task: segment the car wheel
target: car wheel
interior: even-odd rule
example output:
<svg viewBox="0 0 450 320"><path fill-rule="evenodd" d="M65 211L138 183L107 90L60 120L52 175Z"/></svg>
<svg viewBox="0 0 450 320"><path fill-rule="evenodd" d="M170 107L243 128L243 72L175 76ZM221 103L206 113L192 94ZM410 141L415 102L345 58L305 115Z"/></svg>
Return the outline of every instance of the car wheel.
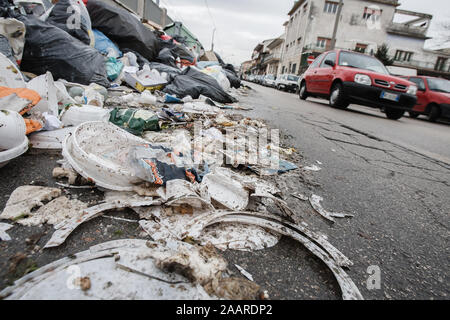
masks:
<svg viewBox="0 0 450 320"><path fill-rule="evenodd" d="M385 109L386 117L389 119L393 120L397 120L401 118L404 115L405 111L400 109L388 108Z"/></svg>
<svg viewBox="0 0 450 320"><path fill-rule="evenodd" d="M440 108L436 105L432 105L428 114L427 117L429 121L434 122L440 117Z"/></svg>
<svg viewBox="0 0 450 320"><path fill-rule="evenodd" d="M329 104L333 107L341 109L346 109L349 105L349 104L345 99L344 93L343 92L343 88L341 83L337 82L332 87L330 94L329 100Z"/></svg>
<svg viewBox="0 0 450 320"><path fill-rule="evenodd" d="M306 82L302 82L299 93L299 96L301 100L306 100L308 96L308 94L306 86Z"/></svg>
<svg viewBox="0 0 450 320"><path fill-rule="evenodd" d="M408 112L410 117L413 118L417 118L420 114L416 112L410 111Z"/></svg>

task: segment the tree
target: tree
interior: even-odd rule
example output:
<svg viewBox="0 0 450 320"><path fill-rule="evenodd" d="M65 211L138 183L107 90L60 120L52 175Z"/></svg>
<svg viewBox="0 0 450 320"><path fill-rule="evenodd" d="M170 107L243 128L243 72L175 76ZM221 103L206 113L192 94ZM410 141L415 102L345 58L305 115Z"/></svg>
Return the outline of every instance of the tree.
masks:
<svg viewBox="0 0 450 320"><path fill-rule="evenodd" d="M388 53L389 51L389 47L384 43L380 46L379 46L375 55L375 57L381 61L385 66L389 66L393 64L394 60L394 59L389 57Z"/></svg>

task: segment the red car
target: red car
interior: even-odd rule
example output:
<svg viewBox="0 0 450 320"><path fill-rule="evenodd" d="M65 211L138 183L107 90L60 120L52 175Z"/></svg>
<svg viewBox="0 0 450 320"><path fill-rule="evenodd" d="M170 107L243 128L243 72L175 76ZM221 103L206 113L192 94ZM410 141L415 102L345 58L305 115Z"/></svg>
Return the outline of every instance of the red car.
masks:
<svg viewBox="0 0 450 320"><path fill-rule="evenodd" d="M450 118L450 81L440 78L421 76L412 76L407 78L408 80L414 83L418 86L417 98L417 102L413 109L409 113L411 117L416 118L421 114L425 114L429 120L434 122L439 118Z"/></svg>
<svg viewBox="0 0 450 320"><path fill-rule="evenodd" d="M351 103L377 108L384 109L387 117L396 120L401 118L405 111L410 111L416 103L417 86L405 79L390 75L385 66L377 59L371 56L344 50L334 50L323 53L315 59L304 74L301 80L299 94L301 99L305 100L308 96L328 98L331 106L344 109Z"/></svg>

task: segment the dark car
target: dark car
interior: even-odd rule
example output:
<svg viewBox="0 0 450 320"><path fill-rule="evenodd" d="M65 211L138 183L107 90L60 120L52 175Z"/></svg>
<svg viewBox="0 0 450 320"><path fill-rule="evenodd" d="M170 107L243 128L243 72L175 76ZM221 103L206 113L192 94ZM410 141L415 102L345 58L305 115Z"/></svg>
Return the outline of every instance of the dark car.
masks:
<svg viewBox="0 0 450 320"><path fill-rule="evenodd" d="M408 80L390 75L385 66L377 59L371 56L344 50L332 50L324 53L317 57L304 74L300 84L299 94L301 99L305 99L309 96L328 98L331 106L344 109L352 103L377 108L384 109L387 117L396 120L401 118L405 111L410 111L416 103L417 86Z"/></svg>

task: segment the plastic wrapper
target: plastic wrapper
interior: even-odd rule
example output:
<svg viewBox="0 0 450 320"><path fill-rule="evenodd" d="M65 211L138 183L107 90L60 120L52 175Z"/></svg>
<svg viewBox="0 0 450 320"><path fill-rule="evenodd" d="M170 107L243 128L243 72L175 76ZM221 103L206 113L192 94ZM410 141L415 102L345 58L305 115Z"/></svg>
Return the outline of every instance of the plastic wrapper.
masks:
<svg viewBox="0 0 450 320"><path fill-rule="evenodd" d="M154 113L150 111L142 109L120 109L116 108L111 111L110 116L110 122L118 126L135 135L141 135L145 131L151 130L152 131L160 131L158 116Z"/></svg>
<svg viewBox="0 0 450 320"><path fill-rule="evenodd" d="M91 83L96 83L109 88L109 82L107 78L105 67L104 58L96 49L86 45L59 28L30 16L28 17L22 16L18 18L26 25L26 40L21 68L23 71L27 71L39 75L50 71L55 79L64 79L68 81L87 85Z"/></svg>
<svg viewBox="0 0 450 320"><path fill-rule="evenodd" d="M117 45L112 42L108 37L104 35L101 31L95 29L94 28L93 33L95 40L95 48L103 54L106 55L110 55L112 50L113 56L113 57L117 58L122 56L122 53L117 46Z"/></svg>

